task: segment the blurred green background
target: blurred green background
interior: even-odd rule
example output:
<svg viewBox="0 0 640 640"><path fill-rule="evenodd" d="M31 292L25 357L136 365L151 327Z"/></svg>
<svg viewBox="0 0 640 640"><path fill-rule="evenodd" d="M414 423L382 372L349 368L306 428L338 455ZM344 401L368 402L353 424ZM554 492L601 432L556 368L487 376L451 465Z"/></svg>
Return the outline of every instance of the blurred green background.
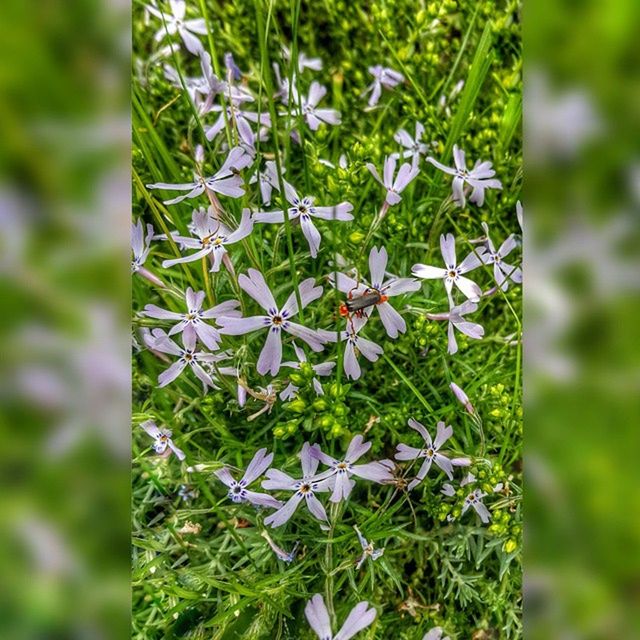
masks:
<svg viewBox="0 0 640 640"><path fill-rule="evenodd" d="M640 177L640 50L637 43L640 30L640 3L629 0L568 2L541 0L524 4L525 88L525 378L525 636L532 638L640 638L639 603L640 536L638 464L640 409L640 344L637 337L640 281L639 231Z"/></svg>
<svg viewBox="0 0 640 640"><path fill-rule="evenodd" d="M0 275L2 367L2 490L0 500L0 638L67 637L125 637L129 632L129 450L128 314L130 5L126 2L4 0L0 25ZM638 209L640 198L640 48L640 4L634 0L582 1L537 0L524 7L525 97L525 327L528 343L525 371L526 417L526 484L525 630L530 638L638 638L639 539L637 462L640 376L638 366Z"/></svg>

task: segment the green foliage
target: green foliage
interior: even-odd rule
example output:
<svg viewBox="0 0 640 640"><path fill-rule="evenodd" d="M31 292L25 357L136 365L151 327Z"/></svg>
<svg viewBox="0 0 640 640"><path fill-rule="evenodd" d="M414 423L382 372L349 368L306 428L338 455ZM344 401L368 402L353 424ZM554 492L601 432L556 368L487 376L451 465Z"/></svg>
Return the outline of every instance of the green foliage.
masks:
<svg viewBox="0 0 640 640"><path fill-rule="evenodd" d="M486 299L474 319L485 326L485 340L458 339L459 354L448 356L446 325L425 318L448 307L440 282L424 281L421 291L396 299L409 330L392 342L375 316L367 325L363 335L383 346L386 354L373 364L362 360L363 377L348 384L341 367L342 346L328 345L323 354L306 353L311 363L332 359L338 363L331 378L323 379L324 397L314 394L311 369L282 370L277 380L259 377L254 368L264 336L226 339L222 347L235 349L234 362L252 390L273 383L280 392L289 380L300 388L296 398L248 421L264 404L250 396L243 410L234 398L235 382L203 395L199 382L187 373L165 388L157 389L156 376L168 365L144 349L134 352L133 575L133 638L304 639L313 637L302 612L307 599L319 592L332 599L340 624L356 601L366 599L379 611L375 623L358 637L420 640L429 629L440 624L452 638L520 638L521 462L521 290L515 286ZM220 69L224 52L231 51L262 111L269 111L276 125L259 151L267 159L279 148L286 179L324 205L348 200L354 204L354 222L319 222L324 244L313 261L299 229L258 224L249 238L229 251L237 274L259 267L279 300L291 292L293 283L314 275L326 288L323 297L304 310L304 325L336 330L340 300L326 280L338 255L366 275L369 249L384 245L390 256L388 271L407 277L414 263L438 264L440 232L456 234L459 255L471 249L486 220L496 244L518 230L515 213L521 178L519 5L511 1L418 3L402 0L370 4L333 0L301 4L282 2L217 2L201 0L188 8L190 17L205 15L212 38L201 38ZM471 458L475 482L448 498L439 493L446 478L437 468L410 494L398 487L359 482L348 503L332 510L329 532L301 508L286 526L268 533L287 551L299 540L302 548L291 565L278 560L262 536L264 515L248 505L233 505L211 472L225 464L244 468L256 450L264 446L275 452L274 465L296 476L300 467L296 454L306 439L339 456L353 435L364 432L373 445L368 459L392 458L398 442L418 446L418 436L406 426L412 416L434 432L438 419L453 425L452 452ZM195 146L205 144L205 174L221 165L226 134L207 144L190 102L163 77L162 61L149 62L158 45L153 42L153 26L144 25L142 4L134 12L134 214L163 232L186 229L194 204L206 206L206 198L167 207L143 185L154 181L179 182L191 179ZM505 190L488 192L485 205L453 208L450 180L424 161L419 175L375 231L371 227L385 195L363 165L368 161L380 168L384 156L399 149L392 136L402 126L412 133L416 119L426 126L425 142L434 141L434 155L449 165L454 142L464 148L470 161L491 160ZM211 274L198 262L163 270L161 262L179 253L173 242L156 242L147 266L169 286L161 290L136 276L133 291L134 329L162 324L136 315L148 302L179 311L179 293L189 286L206 291L209 302L241 298L247 316L257 309L225 270ZM342 124L312 132L303 124L300 147L289 140L285 107L266 98L272 93L271 62L289 74L280 52L282 44L323 59L324 70L301 74L298 87L305 95L313 78L329 88L323 104L341 110ZM408 82L384 94L377 108L368 112L360 95L369 82L368 65L383 64L402 71ZM150 417L170 428L188 460L154 458L139 423ZM473 488L485 490L493 521L483 526L472 510L461 516L463 500ZM262 208L257 188L253 184L241 200L223 199L226 212L237 222L243 207ZM361 552L353 525L386 553L354 570ZM480 419L468 415L447 388L455 380L469 396ZM182 51L175 56L185 77L199 74L198 60ZM492 287L492 271L488 268L476 272L484 290ZM460 95L449 97L460 79L466 81ZM285 340L284 359L294 360L291 345ZM347 168L338 167L340 154L346 154Z"/></svg>

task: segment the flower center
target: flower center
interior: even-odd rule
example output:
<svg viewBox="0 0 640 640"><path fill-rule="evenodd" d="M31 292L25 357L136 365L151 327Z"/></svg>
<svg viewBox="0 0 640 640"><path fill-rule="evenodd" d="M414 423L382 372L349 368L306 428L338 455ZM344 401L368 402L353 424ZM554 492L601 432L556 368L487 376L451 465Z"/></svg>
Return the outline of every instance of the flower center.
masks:
<svg viewBox="0 0 640 640"><path fill-rule="evenodd" d="M448 273L448 276L451 278L456 278L457 276L457 271L454 269L450 269Z"/></svg>
<svg viewBox="0 0 640 640"><path fill-rule="evenodd" d="M311 488L310 484L306 483L305 483L303 484L302 484L299 490L303 495L305 495L311 492Z"/></svg>
<svg viewBox="0 0 640 640"><path fill-rule="evenodd" d="M276 315L272 317L272 324L276 326L281 326L283 322L283 318L280 315Z"/></svg>

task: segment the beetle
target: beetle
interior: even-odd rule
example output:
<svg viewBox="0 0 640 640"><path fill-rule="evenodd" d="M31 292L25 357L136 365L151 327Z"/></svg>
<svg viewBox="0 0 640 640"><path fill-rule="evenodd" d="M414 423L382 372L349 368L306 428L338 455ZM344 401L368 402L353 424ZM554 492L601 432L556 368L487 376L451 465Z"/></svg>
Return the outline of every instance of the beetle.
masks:
<svg viewBox="0 0 640 640"><path fill-rule="evenodd" d="M342 317L349 317L352 313L359 317L363 317L365 309L381 303L386 302L388 298L376 289L367 288L364 292L355 298L350 290L347 301L340 305L339 312Z"/></svg>

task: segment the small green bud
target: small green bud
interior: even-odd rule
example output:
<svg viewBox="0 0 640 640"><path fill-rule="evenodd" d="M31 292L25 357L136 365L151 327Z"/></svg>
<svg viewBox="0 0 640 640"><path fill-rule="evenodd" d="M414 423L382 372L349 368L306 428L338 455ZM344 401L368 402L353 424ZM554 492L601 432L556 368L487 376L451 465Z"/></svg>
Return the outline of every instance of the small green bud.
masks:
<svg viewBox="0 0 640 640"><path fill-rule="evenodd" d="M297 398L286 405L287 409L297 413L303 413L306 408L306 402L301 398Z"/></svg>
<svg viewBox="0 0 640 640"><path fill-rule="evenodd" d="M275 428L274 427L273 433L276 438L282 438L285 434L285 430L283 427L279 426Z"/></svg>
<svg viewBox="0 0 640 640"><path fill-rule="evenodd" d="M324 411L327 407L327 401L322 398L317 398L312 404L312 408L317 412L319 412Z"/></svg>

